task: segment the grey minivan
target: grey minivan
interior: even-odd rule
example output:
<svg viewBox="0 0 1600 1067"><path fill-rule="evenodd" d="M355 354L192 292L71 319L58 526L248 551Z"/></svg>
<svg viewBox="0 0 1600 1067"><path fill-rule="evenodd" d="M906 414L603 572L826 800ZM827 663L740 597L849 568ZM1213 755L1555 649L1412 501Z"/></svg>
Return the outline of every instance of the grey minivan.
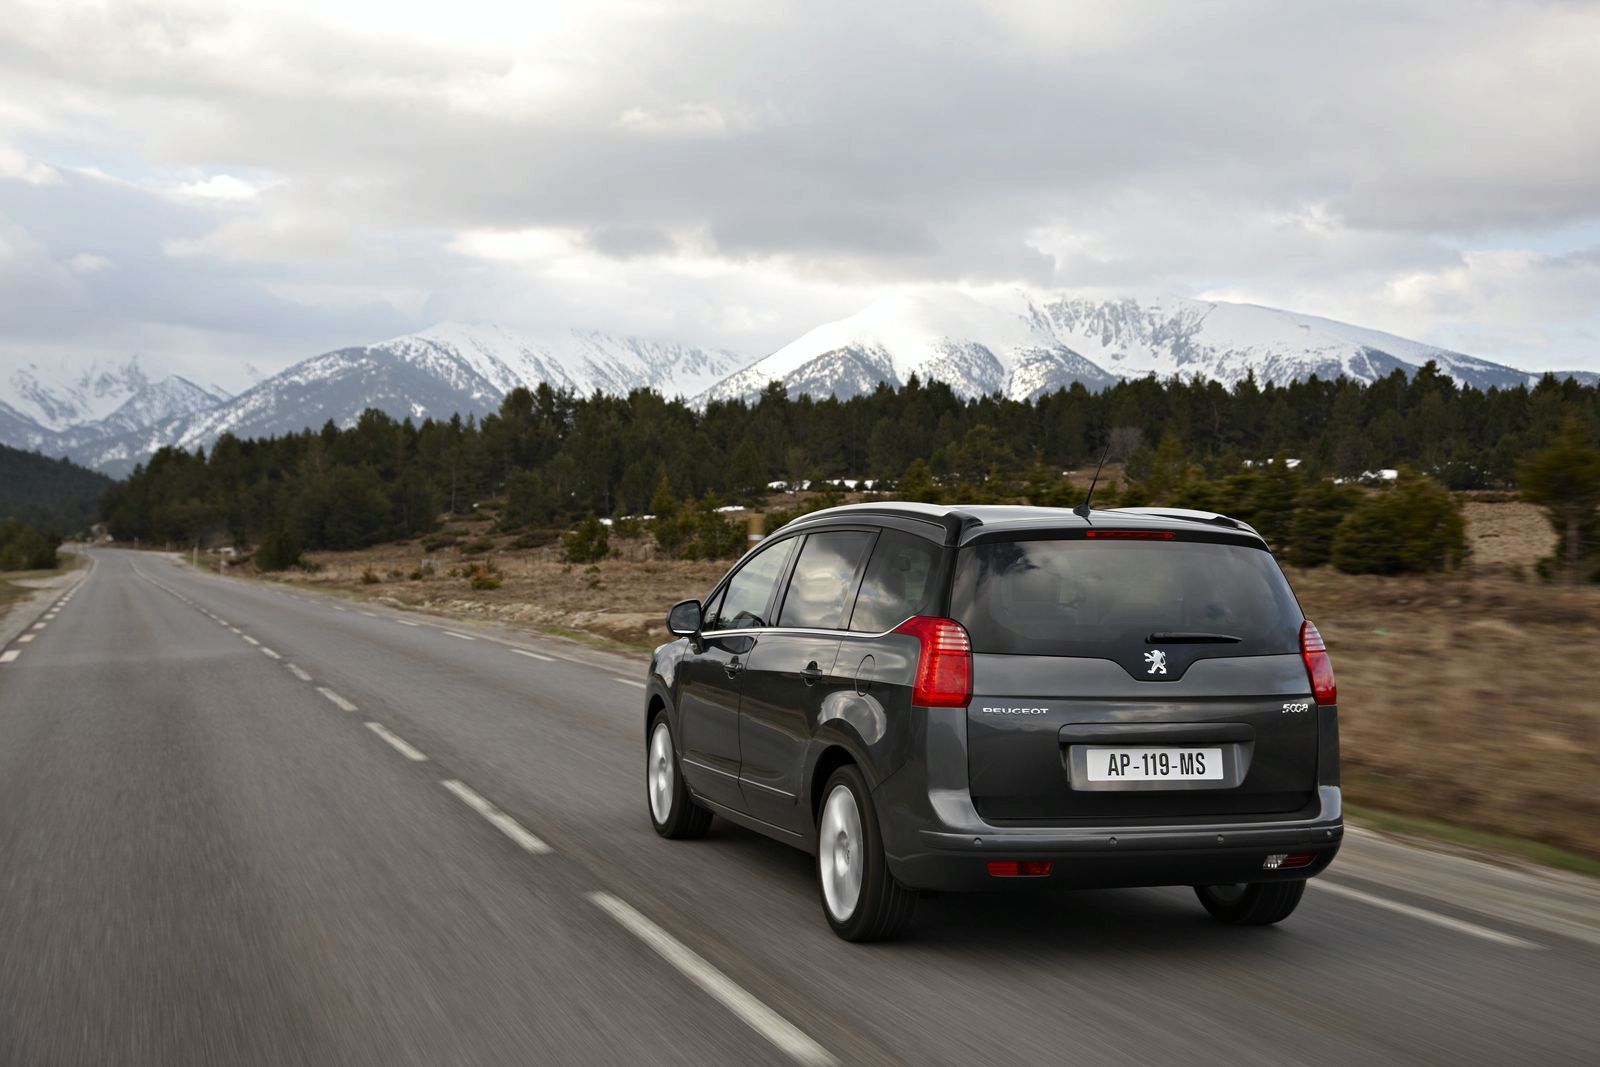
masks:
<svg viewBox="0 0 1600 1067"><path fill-rule="evenodd" d="M1210 914L1229 924L1277 923L1294 911L1308 878L1327 868L1343 838L1335 683L1327 651L1260 535L1243 522L1212 513L1163 508L1081 509L887 503L838 507L805 515L758 544L703 600L675 604L667 622L676 639L656 650L650 664L645 722L648 810L657 832L668 838L700 837L717 815L815 854L824 914L837 934L854 942L892 937L906 926L919 891L1191 885Z"/></svg>

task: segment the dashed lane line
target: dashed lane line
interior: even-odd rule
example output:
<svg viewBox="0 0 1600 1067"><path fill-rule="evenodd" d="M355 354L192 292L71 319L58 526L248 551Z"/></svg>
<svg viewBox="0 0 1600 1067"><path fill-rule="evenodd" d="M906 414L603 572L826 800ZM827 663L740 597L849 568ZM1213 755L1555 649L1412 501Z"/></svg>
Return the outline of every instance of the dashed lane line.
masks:
<svg viewBox="0 0 1600 1067"><path fill-rule="evenodd" d="M1527 949L1541 949L1545 947L1528 940L1435 912L1370 894L1348 886L1317 879L1309 883L1313 888L1382 909L1506 946Z"/></svg>
<svg viewBox="0 0 1600 1067"><path fill-rule="evenodd" d="M31 633L20 636L15 640L19 644L24 644L33 642L37 635Z"/></svg>
<svg viewBox="0 0 1600 1067"><path fill-rule="evenodd" d="M421 624L414 622L401 619L395 619L394 621L401 625L409 627L417 627Z"/></svg>
<svg viewBox="0 0 1600 1067"><path fill-rule="evenodd" d="M491 803L458 780L444 780L441 784L527 852L534 854L547 854L552 851L545 842L524 828L510 816L502 812Z"/></svg>
<svg viewBox="0 0 1600 1067"><path fill-rule="evenodd" d="M270 648L263 646L259 648L263 654L275 660L281 659L281 656L276 652Z"/></svg>
<svg viewBox="0 0 1600 1067"><path fill-rule="evenodd" d="M646 683L637 681L638 680L623 678L617 678L616 680L628 685L640 688L647 688Z"/></svg>
<svg viewBox="0 0 1600 1067"><path fill-rule="evenodd" d="M831 1054L806 1034L627 903L607 892L598 891L587 894L590 900L677 970L773 1045L796 1061L809 1067L830 1067L838 1062Z"/></svg>
<svg viewBox="0 0 1600 1067"><path fill-rule="evenodd" d="M527 650L513 647L509 649L512 653L544 662L555 662L554 658Z"/></svg>
<svg viewBox="0 0 1600 1067"><path fill-rule="evenodd" d="M368 721L365 725L377 735L409 760L421 762L427 759L426 755L393 733L380 723L373 721Z"/></svg>
<svg viewBox="0 0 1600 1067"><path fill-rule="evenodd" d="M451 637L467 641L473 641L477 639L471 636L453 631L445 630L439 631Z"/></svg>
<svg viewBox="0 0 1600 1067"><path fill-rule="evenodd" d="M318 687L318 692L340 709L347 712L354 712L358 710L355 705L336 692L326 687Z"/></svg>
<svg viewBox="0 0 1600 1067"><path fill-rule="evenodd" d="M287 670L302 682L309 682L312 680L311 675L302 668L292 662L285 664Z"/></svg>
<svg viewBox="0 0 1600 1067"><path fill-rule="evenodd" d="M15 649L11 649L0 654L0 664L4 664L13 662L21 655L21 650Z"/></svg>
<svg viewBox="0 0 1600 1067"><path fill-rule="evenodd" d="M260 641L248 635L241 635L242 639L246 642L254 646L260 646Z"/></svg>
<svg viewBox="0 0 1600 1067"><path fill-rule="evenodd" d="M45 629L48 623L41 621L35 623L31 628L36 631Z"/></svg>

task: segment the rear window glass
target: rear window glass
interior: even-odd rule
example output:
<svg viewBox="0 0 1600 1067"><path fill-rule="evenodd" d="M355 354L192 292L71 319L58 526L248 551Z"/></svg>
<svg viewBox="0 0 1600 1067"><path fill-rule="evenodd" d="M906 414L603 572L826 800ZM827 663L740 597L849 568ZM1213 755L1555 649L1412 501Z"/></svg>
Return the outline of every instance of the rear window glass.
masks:
<svg viewBox="0 0 1600 1067"><path fill-rule="evenodd" d="M850 623L850 629L857 632L881 633L916 615L924 613L932 588L941 549L927 540L891 530L881 534L868 564Z"/></svg>
<svg viewBox="0 0 1600 1067"><path fill-rule="evenodd" d="M874 535L857 531L816 533L807 538L793 572L781 611L779 626L830 629L842 628L849 599L854 590L858 567Z"/></svg>
<svg viewBox="0 0 1600 1067"><path fill-rule="evenodd" d="M1154 632L1227 634L1240 641L1213 647L1230 655L1296 652L1301 611L1286 581L1268 551L1242 545L1185 541L1164 542L1057 540L987 542L963 549L952 593L952 615L968 629L976 652L985 653L1119 658L1132 645L1146 645Z"/></svg>

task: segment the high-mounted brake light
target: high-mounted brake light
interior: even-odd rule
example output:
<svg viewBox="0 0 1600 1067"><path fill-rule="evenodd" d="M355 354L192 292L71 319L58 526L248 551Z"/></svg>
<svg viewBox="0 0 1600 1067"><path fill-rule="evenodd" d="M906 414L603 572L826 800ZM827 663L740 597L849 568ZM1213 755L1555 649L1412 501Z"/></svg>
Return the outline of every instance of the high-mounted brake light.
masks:
<svg viewBox="0 0 1600 1067"><path fill-rule="evenodd" d="M1151 540L1170 541L1175 539L1175 533L1171 531L1151 530L1110 530L1090 529L1085 532L1085 537L1091 539L1134 540Z"/></svg>
<svg viewBox="0 0 1600 1067"><path fill-rule="evenodd" d="M1315 702L1320 705L1334 705L1338 701L1334 671L1325 644L1316 627L1310 620L1305 620L1302 625L1300 637L1302 655L1312 688Z"/></svg>
<svg viewBox="0 0 1600 1067"><path fill-rule="evenodd" d="M953 619L921 616L911 618L894 632L914 636L920 641L920 653L914 680L913 705L925 707L963 707L970 703L972 692L972 659L970 638L964 628Z"/></svg>

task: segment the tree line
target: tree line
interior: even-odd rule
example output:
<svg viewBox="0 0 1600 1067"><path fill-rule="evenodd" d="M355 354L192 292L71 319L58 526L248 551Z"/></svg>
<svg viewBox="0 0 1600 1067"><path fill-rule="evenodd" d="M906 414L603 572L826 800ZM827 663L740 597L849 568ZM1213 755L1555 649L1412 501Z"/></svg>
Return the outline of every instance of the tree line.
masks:
<svg viewBox="0 0 1600 1067"><path fill-rule="evenodd" d="M1600 389L1548 376L1528 388L1480 390L1460 387L1430 364L1409 379L1399 371L1373 384L1313 379L1288 385L1140 379L1093 393L1078 385L1027 401L991 396L963 399L942 383L913 381L847 399L790 397L775 383L754 401L715 402L702 411L649 392L581 397L548 388L513 390L491 416L414 424L369 409L352 425L265 439L221 438L209 452L165 449L105 493L101 512L119 538L180 544L227 541L250 545L271 537L306 548L344 549L429 532L444 514L470 512L477 502L496 497L503 529L566 529L589 514L625 517L681 504L684 544L719 538L694 532L715 503L762 500L770 483L874 478L906 495L935 491L963 499L1028 499L1047 504L1063 491L1062 470L1092 464L1109 443L1111 461L1127 464L1128 492L1171 493L1162 476L1194 484L1223 481L1278 454L1298 460L1296 478L1309 483L1405 465L1449 489L1516 488L1521 466L1572 427L1591 443L1600 433Z"/></svg>

